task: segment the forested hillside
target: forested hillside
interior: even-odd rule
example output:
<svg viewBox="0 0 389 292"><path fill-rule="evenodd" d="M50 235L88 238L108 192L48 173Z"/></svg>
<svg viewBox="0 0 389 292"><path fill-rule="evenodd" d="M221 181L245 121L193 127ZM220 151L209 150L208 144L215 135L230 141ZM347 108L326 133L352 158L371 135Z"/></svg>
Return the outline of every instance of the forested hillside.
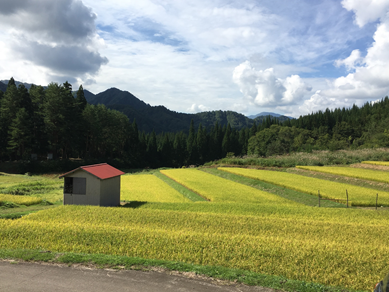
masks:
<svg viewBox="0 0 389 292"><path fill-rule="evenodd" d="M239 156L249 154L264 156L287 153L295 151L308 151L326 149L334 150L348 148L376 147L389 146L389 99L387 98L373 104L367 103L361 108L355 106L349 109L328 110L315 113L292 120L280 121L267 116L258 126L254 121L252 126L243 125L232 117L227 117L231 112L200 113L201 120L186 119L185 131L180 131L156 134L151 128L149 132L138 130L138 124L143 123L142 119L130 120L124 113L108 108L104 105L88 105L82 85L74 96L71 85L67 82L62 85L51 83L45 88L33 85L28 91L22 83L17 87L12 78L5 92L0 91L0 159L4 161L13 160L31 160L31 154L36 154L39 159L45 159L48 153L53 153L54 159L77 157L89 159L116 159L131 167L179 166L193 164L200 164L230 155ZM160 124L171 121L170 127L174 129L175 124L184 122L179 115L186 115L172 112L163 107L156 107L155 118ZM232 124L222 125L217 120L232 121ZM179 116L175 119L171 119L175 114ZM208 121L204 126L200 121ZM142 110L134 111L141 115ZM138 103L147 108L147 104ZM169 115L169 119L164 119L165 115Z"/></svg>
<svg viewBox="0 0 389 292"><path fill-rule="evenodd" d="M196 129L200 124L208 129L213 126L217 122L221 125L226 125L229 123L233 128L240 129L254 125L253 121L241 114L231 111L213 111L194 114L179 113L168 109L163 106L151 106L140 100L129 92L120 90L116 88L111 88L103 92L93 96L90 92L84 90L85 96L89 104L102 104L111 109L117 110L125 114L131 121L136 119L140 131L150 132L154 130L158 134L165 132L176 132L183 131L188 133L189 124L193 119ZM263 117L258 117L258 121L261 121Z"/></svg>

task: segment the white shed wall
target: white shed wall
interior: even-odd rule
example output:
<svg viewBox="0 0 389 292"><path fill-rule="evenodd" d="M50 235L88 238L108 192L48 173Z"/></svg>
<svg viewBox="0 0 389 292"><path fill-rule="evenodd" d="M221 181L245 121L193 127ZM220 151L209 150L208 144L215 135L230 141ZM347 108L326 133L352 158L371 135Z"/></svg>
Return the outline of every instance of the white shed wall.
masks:
<svg viewBox="0 0 389 292"><path fill-rule="evenodd" d="M80 169L66 176L68 177L79 177L86 178L86 195L72 194L68 194L64 193L64 205L70 204L79 205L100 205L100 188L101 180L90 174Z"/></svg>
<svg viewBox="0 0 389 292"><path fill-rule="evenodd" d="M101 185L100 202L100 206L118 206L120 203L120 176L116 176L118 177L108 178L110 179L101 180Z"/></svg>

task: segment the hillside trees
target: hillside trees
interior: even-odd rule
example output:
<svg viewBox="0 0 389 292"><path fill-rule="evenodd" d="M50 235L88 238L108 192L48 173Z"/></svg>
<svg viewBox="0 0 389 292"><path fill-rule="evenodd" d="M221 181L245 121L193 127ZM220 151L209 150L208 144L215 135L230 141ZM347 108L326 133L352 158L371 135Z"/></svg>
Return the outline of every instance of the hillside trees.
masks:
<svg viewBox="0 0 389 292"><path fill-rule="evenodd" d="M216 119L215 125L205 126L201 123L197 124L192 120L186 131L160 133L139 131L137 121L130 122L125 114L102 105L91 105L86 102L82 85L73 93L71 84L67 82L63 84L51 83L46 88L33 85L28 91L23 85L17 87L12 77L5 93L0 92L0 160L30 159L33 153L42 159L51 151L56 159L65 159L76 157L99 160L112 159L121 161L130 167L148 167L196 165L225 157L228 152L240 157L247 154L261 156L278 155L298 151L327 150L368 147L389 147L389 101L387 97L374 103L366 103L361 107L355 106L348 108L320 111L296 119L283 121L269 116L257 120L250 126L239 130L231 125L238 123L232 114L224 116L224 112L217 112L221 119L228 119L233 124L220 125ZM207 117L211 113L203 113Z"/></svg>

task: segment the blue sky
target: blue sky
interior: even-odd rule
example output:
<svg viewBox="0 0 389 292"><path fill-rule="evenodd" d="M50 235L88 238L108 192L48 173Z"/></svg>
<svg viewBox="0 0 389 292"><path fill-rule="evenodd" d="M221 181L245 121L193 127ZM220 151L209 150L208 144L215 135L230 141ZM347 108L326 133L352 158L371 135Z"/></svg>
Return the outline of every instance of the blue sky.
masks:
<svg viewBox="0 0 389 292"><path fill-rule="evenodd" d="M295 116L329 108L353 106L383 98L389 93L389 0L336 0L312 1L295 0L253 1L213 0L183 1L65 0L51 1L31 0L20 6L13 0L4 0L0 6L0 79L8 79L12 76L17 80L44 85L50 82L62 82L69 80L75 88L80 84L96 94L112 86L129 91L142 100L152 105L162 105L179 112L194 112L214 110L232 110L248 115L269 111Z"/></svg>

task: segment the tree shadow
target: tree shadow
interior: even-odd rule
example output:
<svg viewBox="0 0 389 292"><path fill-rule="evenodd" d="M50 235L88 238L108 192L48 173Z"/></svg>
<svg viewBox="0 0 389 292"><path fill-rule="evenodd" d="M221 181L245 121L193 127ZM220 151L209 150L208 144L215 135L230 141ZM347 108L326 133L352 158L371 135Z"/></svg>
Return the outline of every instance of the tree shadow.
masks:
<svg viewBox="0 0 389 292"><path fill-rule="evenodd" d="M125 203L121 205L121 207L128 208L134 208L132 209L138 208L145 204L147 204L147 202L143 201L132 201L130 202L123 202Z"/></svg>

